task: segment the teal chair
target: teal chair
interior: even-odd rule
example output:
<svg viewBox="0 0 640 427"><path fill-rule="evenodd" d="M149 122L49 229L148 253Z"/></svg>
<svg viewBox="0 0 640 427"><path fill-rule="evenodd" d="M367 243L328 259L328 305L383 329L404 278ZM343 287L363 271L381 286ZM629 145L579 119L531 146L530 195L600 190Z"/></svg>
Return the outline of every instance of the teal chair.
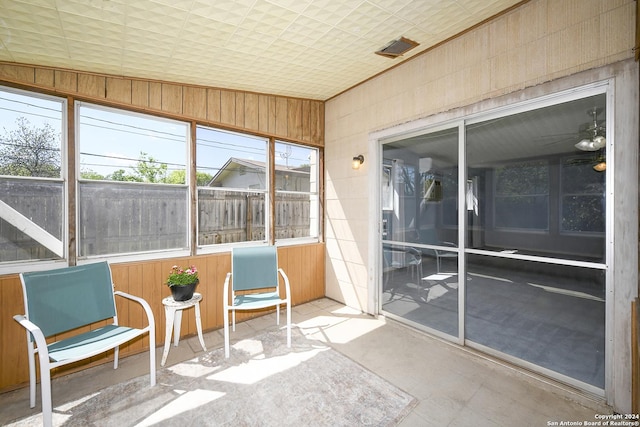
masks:
<svg viewBox="0 0 640 427"><path fill-rule="evenodd" d="M451 250L433 249L428 249L426 248L422 249L422 254L436 257L436 270L438 274L441 273L442 259L452 259L458 257L456 244L452 242L442 242L438 239L437 230L433 228L429 228L427 229L420 229L419 232L420 239L419 243L431 245L436 245L446 247L451 247Z"/></svg>
<svg viewBox="0 0 640 427"><path fill-rule="evenodd" d="M151 387L156 384L155 332L154 316L149 305L145 300L120 291L114 291L110 268L107 262L100 262L86 265L43 271L20 274L23 291L25 314L13 316L15 320L27 330L27 346L29 361L30 393L30 407L34 408L36 397L36 369L35 357L39 357L42 401L43 425L52 426L51 376L50 371L55 368L92 357L114 348L114 370L118 367L118 346L145 334L149 334L150 378ZM148 325L141 329L128 327L119 325L116 311L115 296L122 297L140 304L146 313ZM86 332L66 334L67 338L47 344L47 338L104 320L108 321L108 325Z"/></svg>
<svg viewBox="0 0 640 427"><path fill-rule="evenodd" d="M276 306L276 323L280 325L280 305L286 305L287 327L287 346L291 348L291 303L289 279L282 269L278 267L276 246L257 246L255 247L241 247L232 249L232 271L227 274L224 284L223 291L224 328L225 348L225 357L229 358L229 313L231 313L233 329L235 332L235 315L237 310L257 310ZM282 277L285 288L285 298L281 298L278 274Z"/></svg>

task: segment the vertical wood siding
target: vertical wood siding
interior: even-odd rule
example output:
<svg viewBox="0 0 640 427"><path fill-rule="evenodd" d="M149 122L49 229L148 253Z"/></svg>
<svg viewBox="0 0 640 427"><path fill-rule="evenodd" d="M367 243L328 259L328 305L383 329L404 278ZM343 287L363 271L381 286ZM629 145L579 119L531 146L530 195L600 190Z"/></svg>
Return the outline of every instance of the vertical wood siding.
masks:
<svg viewBox="0 0 640 427"><path fill-rule="evenodd" d="M70 96L114 106L152 113L157 112L184 120L194 120L241 131L256 132L266 135L320 147L324 146L324 101L293 98L240 91L137 79L72 71L12 63L0 62L0 84L12 84L45 91L62 96Z"/></svg>
<svg viewBox="0 0 640 427"><path fill-rule="evenodd" d="M203 329L209 331L223 327L222 294L224 280L231 267L230 252L195 257L117 264L111 266L115 289L143 297L151 305L155 319L155 335L158 352L162 351L165 333L165 315L161 300L170 294L170 290L163 283L173 265L196 265L199 270L201 279L196 291L203 295L201 306L201 317ZM18 275L0 276L0 346L2 353L0 364L0 392L28 385L28 366L26 346L26 332L11 317L16 314L24 314L22 290ZM290 278L293 306L324 297L324 266L325 246L319 243L278 248L279 264ZM116 298L120 324L144 327L144 311L138 306ZM103 355L94 357L91 361L79 363L58 369L54 375L60 375L113 360L113 351ZM121 357L145 351L149 345L148 337L144 337L120 347ZM183 316L181 336L191 336L197 333L193 314ZM238 313L237 320L241 321L269 312L265 311L249 313ZM106 322L101 322L90 327L97 328Z"/></svg>

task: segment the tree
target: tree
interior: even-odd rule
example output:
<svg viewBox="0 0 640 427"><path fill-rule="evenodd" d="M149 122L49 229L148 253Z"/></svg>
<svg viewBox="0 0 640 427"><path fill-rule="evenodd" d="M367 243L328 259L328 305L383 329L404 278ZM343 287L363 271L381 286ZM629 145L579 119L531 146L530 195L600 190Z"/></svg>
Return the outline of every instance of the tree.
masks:
<svg viewBox="0 0 640 427"><path fill-rule="evenodd" d="M41 177L61 177L61 168L60 137L49 123L45 123L42 127L32 126L28 119L24 117L17 117L16 122L17 127L12 130L5 129L5 134L0 141L0 175Z"/></svg>
<svg viewBox="0 0 640 427"><path fill-rule="evenodd" d="M173 170L168 176L165 181L166 183L173 184L185 184L186 171L184 170Z"/></svg>
<svg viewBox="0 0 640 427"><path fill-rule="evenodd" d="M107 179L102 175L90 169L88 169L80 172L80 176L82 179L97 180L103 180Z"/></svg>
<svg viewBox="0 0 640 427"><path fill-rule="evenodd" d="M204 172L198 172L196 173L197 181L197 186L207 186L212 179L213 177L212 175Z"/></svg>
<svg viewBox="0 0 640 427"><path fill-rule="evenodd" d="M164 182L171 184L186 184L186 170L177 170L170 173ZM212 180L212 175L202 172L197 172L196 174L197 186L205 186Z"/></svg>
<svg viewBox="0 0 640 427"><path fill-rule="evenodd" d="M109 180L117 181L136 182L142 182L142 179L138 177L125 173L127 172L123 169L119 169L114 172L106 177Z"/></svg>
<svg viewBox="0 0 640 427"><path fill-rule="evenodd" d="M158 183L166 181L167 175L167 163L160 163L147 153L141 152L137 165L133 168L135 176L141 178L142 182Z"/></svg>

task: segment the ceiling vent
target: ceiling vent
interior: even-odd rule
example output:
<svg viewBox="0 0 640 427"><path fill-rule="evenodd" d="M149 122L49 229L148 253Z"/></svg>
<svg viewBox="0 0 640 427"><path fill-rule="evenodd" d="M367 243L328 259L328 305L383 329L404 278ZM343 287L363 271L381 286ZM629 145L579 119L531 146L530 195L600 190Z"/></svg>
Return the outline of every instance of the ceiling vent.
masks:
<svg viewBox="0 0 640 427"><path fill-rule="evenodd" d="M375 52L376 54L390 58L395 58L402 55L406 52L420 44L404 37L400 38L392 41L385 47Z"/></svg>

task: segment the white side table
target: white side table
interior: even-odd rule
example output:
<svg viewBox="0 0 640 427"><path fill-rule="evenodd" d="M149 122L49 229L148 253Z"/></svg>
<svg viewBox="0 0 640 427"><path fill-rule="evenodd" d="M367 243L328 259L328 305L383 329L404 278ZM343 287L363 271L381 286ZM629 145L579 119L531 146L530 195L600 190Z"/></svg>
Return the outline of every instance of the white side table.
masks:
<svg viewBox="0 0 640 427"><path fill-rule="evenodd" d="M166 324L166 330L164 350L160 366L164 366L169 352L172 330L174 334L174 346L178 346L179 341L182 316L182 310L195 306L195 316L196 324L199 340L204 351L207 351L204 341L202 331L199 302L202 298L201 293L194 293L193 297L189 300L185 301L175 301L172 296L164 298L161 303L165 306Z"/></svg>

